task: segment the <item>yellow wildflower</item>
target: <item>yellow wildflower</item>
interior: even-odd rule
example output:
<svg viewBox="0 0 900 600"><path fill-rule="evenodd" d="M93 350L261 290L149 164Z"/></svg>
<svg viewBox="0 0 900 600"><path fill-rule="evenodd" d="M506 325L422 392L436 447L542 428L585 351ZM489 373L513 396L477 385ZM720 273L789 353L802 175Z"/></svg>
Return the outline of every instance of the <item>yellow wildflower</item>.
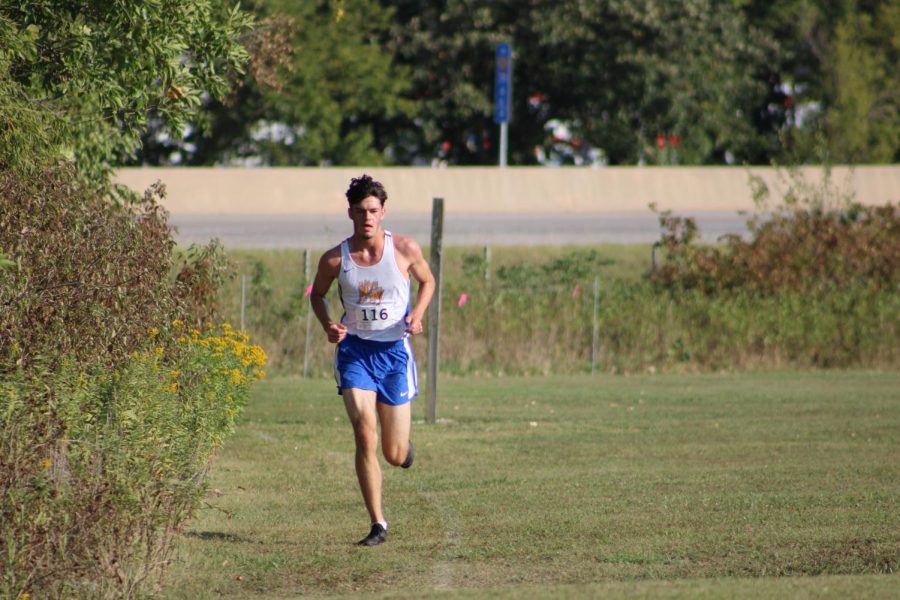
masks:
<svg viewBox="0 0 900 600"><path fill-rule="evenodd" d="M180 328L184 326L184 322L183 321L179 319L175 319L172 323L174 327L179 328Z"/></svg>
<svg viewBox="0 0 900 600"><path fill-rule="evenodd" d="M49 469L52 465L52 460L48 458L46 458L42 460L41 459L40 466L45 469Z"/></svg>
<svg viewBox="0 0 900 600"><path fill-rule="evenodd" d="M161 357L163 355L164 351L163 347L154 347L154 352L157 358Z"/></svg>
<svg viewBox="0 0 900 600"><path fill-rule="evenodd" d="M169 376L177 379L181 374L180 370L178 370L177 369L169 372Z"/></svg>
<svg viewBox="0 0 900 600"><path fill-rule="evenodd" d="M155 327L152 327L149 332L150 337L154 337L158 335L159 333L159 329Z"/></svg>
<svg viewBox="0 0 900 600"><path fill-rule="evenodd" d="M256 379L260 380L265 379L266 375L265 371L259 369L255 369L257 370L254 370L254 375Z"/></svg>
<svg viewBox="0 0 900 600"><path fill-rule="evenodd" d="M177 382L173 382L168 385L166 389L171 392L176 392L178 388L178 384Z"/></svg>

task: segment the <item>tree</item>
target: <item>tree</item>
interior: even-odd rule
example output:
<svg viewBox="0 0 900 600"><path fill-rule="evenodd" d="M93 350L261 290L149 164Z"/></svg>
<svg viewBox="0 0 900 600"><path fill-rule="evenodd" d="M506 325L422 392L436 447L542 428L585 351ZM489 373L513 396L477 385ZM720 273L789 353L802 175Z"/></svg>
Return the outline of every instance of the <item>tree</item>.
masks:
<svg viewBox="0 0 900 600"><path fill-rule="evenodd" d="M824 126L827 136L830 159L839 162L891 162L900 160L900 65L900 2L881 2L872 13L851 12L838 22L825 63L826 75L824 83L827 110L824 116Z"/></svg>
<svg viewBox="0 0 900 600"><path fill-rule="evenodd" d="M791 0L775 3L751 0L743 8L749 19L778 41L778 51L769 71L773 101L769 113L781 117L781 138L785 146L773 150L772 156L787 162L890 162L900 159L900 99L896 92L900 84L900 72L896 67L900 58L900 45L896 33L900 25L900 5L894 0L851 0L843 2L829 2L822 0Z"/></svg>
<svg viewBox="0 0 900 600"><path fill-rule="evenodd" d="M411 106L400 97L408 85L405 69L398 69L380 43L390 23L391 11L374 0L347 0L342 2L265 0L252 5L256 14L282 33L279 45L290 59L284 64L282 80L278 86L261 85L250 77L232 97L208 102L184 139L168 136L167 132L151 131L145 138L144 150L137 157L137 163L207 165L240 162L273 165L376 164L386 160L373 127L375 121L406 112Z"/></svg>
<svg viewBox="0 0 900 600"><path fill-rule="evenodd" d="M46 161L63 158L74 161L83 178L100 183L107 179L111 163L131 155L140 147L140 137L152 112L169 131L180 132L206 97L223 98L249 56L240 36L248 34L253 22L250 14L219 0L184 2L177 0L117 0L109 2L38 0L32 2L0 3L0 168L35 170Z"/></svg>
<svg viewBox="0 0 900 600"><path fill-rule="evenodd" d="M510 128L510 163L710 164L821 160L821 149L839 161L891 161L898 157L897 40L897 0L787 0L775 3L756 0L662 2L658 0L607 0L603 2L524 0L331 0L260 0L253 8L273 31L282 31L276 55L290 58L283 88L259 85L255 76L227 99L208 98L183 137L154 112L136 164L426 164L438 159L453 164L496 164L499 128L492 122L495 44L510 41L514 48L513 121Z"/></svg>
<svg viewBox="0 0 900 600"><path fill-rule="evenodd" d="M661 162L722 162L727 151L740 161L755 156L758 134L748 116L765 95L766 87L755 78L766 61L767 40L763 33L748 26L739 11L726 4L703 0L675 3L641 0L592 3L564 0L558 2L493 0L426 2L410 0L390 3L396 10L390 45L400 62L413 70L413 97L419 108L405 123L387 122L383 128L391 130L391 144L403 149L401 160L413 161L436 155L457 164L490 164L496 160L497 128L492 122L493 65L494 47L499 40L512 42L514 50L513 121L510 129L511 163L531 164L537 161L535 148L553 145L553 124L563 124L567 143L575 154L589 148L601 150L610 163Z"/></svg>

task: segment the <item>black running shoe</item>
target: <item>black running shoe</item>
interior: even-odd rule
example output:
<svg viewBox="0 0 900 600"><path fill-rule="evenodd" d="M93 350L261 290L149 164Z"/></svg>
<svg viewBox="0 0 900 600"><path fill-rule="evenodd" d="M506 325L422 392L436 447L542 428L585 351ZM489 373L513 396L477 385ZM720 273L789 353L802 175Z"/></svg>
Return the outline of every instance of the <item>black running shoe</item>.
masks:
<svg viewBox="0 0 900 600"><path fill-rule="evenodd" d="M410 439L409 444L408 453L405 461L401 464L401 468L407 469L411 467L413 463L414 457L414 448L412 443Z"/></svg>
<svg viewBox="0 0 900 600"><path fill-rule="evenodd" d="M368 536L358 542L358 545L365 546L373 546L378 545L386 541L387 530L379 523L374 523Z"/></svg>

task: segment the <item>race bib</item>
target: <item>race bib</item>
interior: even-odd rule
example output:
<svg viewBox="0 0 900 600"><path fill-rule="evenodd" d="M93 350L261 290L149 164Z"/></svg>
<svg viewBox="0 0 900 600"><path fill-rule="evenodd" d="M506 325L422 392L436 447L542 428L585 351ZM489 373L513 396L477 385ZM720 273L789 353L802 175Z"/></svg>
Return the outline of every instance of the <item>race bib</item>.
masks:
<svg viewBox="0 0 900 600"><path fill-rule="evenodd" d="M386 329L394 325L403 317L398 306L385 297L385 291L377 281L369 280L364 280L359 282L357 286L358 296L358 301L352 309L354 314L356 328L360 330L375 331Z"/></svg>
<svg viewBox="0 0 900 600"><path fill-rule="evenodd" d="M364 306L357 309L357 314L356 325L357 329L371 331L385 329L397 322L398 318L393 318L387 307L381 306Z"/></svg>

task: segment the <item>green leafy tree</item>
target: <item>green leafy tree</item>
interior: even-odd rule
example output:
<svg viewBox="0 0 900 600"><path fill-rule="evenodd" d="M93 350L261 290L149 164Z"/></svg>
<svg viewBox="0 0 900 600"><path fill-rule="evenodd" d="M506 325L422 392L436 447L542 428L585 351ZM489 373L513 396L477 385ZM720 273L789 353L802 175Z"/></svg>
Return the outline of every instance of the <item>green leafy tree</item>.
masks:
<svg viewBox="0 0 900 600"><path fill-rule="evenodd" d="M782 109L769 112L781 118L780 133L784 145L773 149L770 155L785 162L890 162L900 159L900 100L896 93L900 83L900 45L896 33L900 28L900 5L894 0L850 0L842 2L829 2L822 0L788 0L776 3L752 0L742 6L749 19L779 42L767 75L772 82L769 106Z"/></svg>
<svg viewBox="0 0 900 600"><path fill-rule="evenodd" d="M248 34L252 25L252 15L220 0L159 0L94 2L90 1L37 0L32 2L0 2L0 168L34 170L47 160L72 159L85 179L101 182L109 175L109 163L133 155L153 113L169 131L180 133L206 97L224 98L249 55L240 37Z"/></svg>
<svg viewBox="0 0 900 600"><path fill-rule="evenodd" d="M900 58L900 2L881 2L871 14L855 11L848 14L837 24L825 64L826 71L824 83L827 108L824 119L830 158L837 162L892 162L900 159Z"/></svg>
<svg viewBox="0 0 900 600"><path fill-rule="evenodd" d="M397 67L381 43L390 24L391 10L380 6L376 0L347 0L342 2L265 0L254 4L253 10L280 34L276 44L289 59L280 68L282 75L279 85L264 85L251 76L233 96L209 102L185 139L172 137L165 131L151 131L145 138L145 146L135 162L149 164L180 164L205 165L240 162L274 165L378 164L386 160L375 124L409 110L410 104L400 96L408 87L406 71Z"/></svg>
<svg viewBox="0 0 900 600"><path fill-rule="evenodd" d="M512 163L527 164L536 162L535 148L565 142L574 156L588 148L601 149L610 163L661 162L721 162L728 150L740 161L757 156L758 133L750 116L766 95L766 86L757 79L771 46L763 32L748 27L741 13L728 4L702 0L674 3L640 0L593 3L564 0L557 2L491 0L427 2L409 0L389 3L396 9L391 45L399 60L413 71L413 96L418 108L406 123L394 123L394 144L405 162L435 155L458 164L483 164L496 162L497 128L492 121L494 47L499 40L514 44L513 121L509 132ZM564 124L567 139L553 140L552 123Z"/></svg>
<svg viewBox="0 0 900 600"><path fill-rule="evenodd" d="M787 0L775 3L753 0L662 2L658 0L611 0L600 2L521 0L399 0L390 2L371 0L263 0L251 6L274 33L271 53L284 58L284 86L271 86L251 71L247 83L227 99L209 98L183 136L154 111L136 164L208 164L232 163L286 165L383 163L424 164L440 159L452 164L495 164L499 131L492 119L495 44L511 41L515 53L510 159L515 164L586 162L673 164L770 163L821 160L825 151L833 162L891 161L897 158L898 11L897 0Z"/></svg>
<svg viewBox="0 0 900 600"><path fill-rule="evenodd" d="M493 60L495 43L506 40L514 45L513 122L510 129L510 160L515 164L535 163L537 153L556 153L563 163L589 159L590 151L602 150L604 160L613 164L654 163L666 164L767 163L773 161L821 161L825 150L833 161L896 161L897 147L898 9L896 0L859 0L855 1L795 0L774 3L756 0L661 2L654 0L620 0L603 2L482 0L429 2L408 0L389 3L396 9L390 44L399 62L412 69L415 110L406 120L394 118L384 124L391 137L382 141L393 148L401 162L424 162L436 157L455 164L493 164L497 159L497 126L492 122Z"/></svg>

